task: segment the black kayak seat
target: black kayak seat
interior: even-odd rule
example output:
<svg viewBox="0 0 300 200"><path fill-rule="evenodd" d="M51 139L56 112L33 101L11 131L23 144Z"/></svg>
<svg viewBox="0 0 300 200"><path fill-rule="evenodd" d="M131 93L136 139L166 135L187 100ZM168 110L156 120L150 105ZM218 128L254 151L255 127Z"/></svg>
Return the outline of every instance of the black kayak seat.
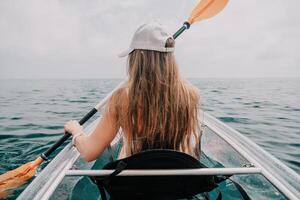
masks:
<svg viewBox="0 0 300 200"><path fill-rule="evenodd" d="M141 169L145 170L158 169L188 169L207 168L200 161L190 155L173 150L166 150L159 149L155 150L149 150L138 153L126 158L111 162L105 165L103 169L115 169L115 171L110 175L104 178L95 176L90 178L97 184L101 194L102 200L107 199L106 194L107 192L112 200L127 199L175 199L190 198L199 193L208 192L217 187L219 182L226 180L227 178L209 175L183 175L161 176L117 176L118 173L128 169Z"/></svg>

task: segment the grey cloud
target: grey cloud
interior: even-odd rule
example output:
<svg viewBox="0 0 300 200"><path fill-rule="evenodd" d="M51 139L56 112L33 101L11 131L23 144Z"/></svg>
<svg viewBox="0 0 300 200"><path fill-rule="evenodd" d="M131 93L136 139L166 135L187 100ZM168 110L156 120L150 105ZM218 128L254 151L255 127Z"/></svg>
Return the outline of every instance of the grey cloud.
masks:
<svg viewBox="0 0 300 200"><path fill-rule="evenodd" d="M197 1L189 0L184 1L180 0L121 0L91 0L87 1L73 0L18 0L1 0L0 5L0 78L113 78L126 76L126 60L118 58L117 54L128 46L131 37L136 28L142 23L155 18L161 20L172 34L182 24ZM176 55L183 77L229 77L300 76L299 66L300 60L298 53L300 49L300 19L298 15L299 1L295 0L286 1L278 0L247 0L243 1L231 0L223 12L211 19L193 25L191 29L180 37L176 42Z"/></svg>

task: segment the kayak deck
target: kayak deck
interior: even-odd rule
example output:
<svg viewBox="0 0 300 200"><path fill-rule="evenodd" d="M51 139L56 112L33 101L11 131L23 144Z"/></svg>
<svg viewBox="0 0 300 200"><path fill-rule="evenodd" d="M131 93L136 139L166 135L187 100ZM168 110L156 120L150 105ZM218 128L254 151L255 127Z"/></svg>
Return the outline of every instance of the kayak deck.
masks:
<svg viewBox="0 0 300 200"><path fill-rule="evenodd" d="M152 171L150 175L154 173L162 175L180 173L192 175L203 174L227 174L225 173L235 174L232 178L239 183L251 198L256 199L300 199L300 178L298 174L285 165L280 161L265 151L253 142L233 129L206 113L201 113L201 117L204 125L204 133L202 139L202 152L201 161L211 168L207 169L203 169L183 171L175 170L177 171ZM99 162L106 163L110 160L102 156L96 161L88 163L83 160L79 155L78 151L69 143L48 165L32 182L21 194L17 199L68 199L71 193L83 194L82 191L73 191L75 186L80 180L83 175L104 175L110 173L108 170L92 170ZM90 194L89 199L99 198L99 194L93 187L85 188L84 192ZM139 172L127 170L119 175L127 175L148 174L147 169ZM85 128L85 132L90 133L97 123L99 118ZM112 146L117 144L119 140L122 136L119 134L112 143Z"/></svg>

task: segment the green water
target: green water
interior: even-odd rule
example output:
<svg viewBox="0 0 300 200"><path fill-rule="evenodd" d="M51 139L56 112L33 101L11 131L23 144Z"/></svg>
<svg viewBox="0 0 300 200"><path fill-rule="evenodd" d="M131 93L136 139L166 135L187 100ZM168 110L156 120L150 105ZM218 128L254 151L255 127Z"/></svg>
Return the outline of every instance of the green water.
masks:
<svg viewBox="0 0 300 200"><path fill-rule="evenodd" d="M113 88L117 85L120 80L0 80L0 173L6 172L32 160L54 143L62 135L64 123L71 119L79 119ZM217 117L224 122L235 128L299 173L300 167L300 79L192 79L192 81L201 91L203 109ZM13 199L27 186L24 186L8 198Z"/></svg>

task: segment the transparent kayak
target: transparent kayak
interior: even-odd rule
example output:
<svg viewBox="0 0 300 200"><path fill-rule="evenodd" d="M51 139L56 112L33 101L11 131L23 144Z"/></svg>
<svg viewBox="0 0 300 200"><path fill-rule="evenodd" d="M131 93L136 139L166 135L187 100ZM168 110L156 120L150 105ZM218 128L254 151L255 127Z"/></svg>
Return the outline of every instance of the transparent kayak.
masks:
<svg viewBox="0 0 300 200"><path fill-rule="evenodd" d="M300 176L294 171L237 131L231 128L207 113L201 112L202 122L204 126L204 130L201 147L202 153L200 161L210 168L186 171L178 170L167 171L157 170L151 170L152 175L162 175L179 173L193 175L220 175L233 174L232 179L239 184L251 199L300 199ZM107 151L96 161L88 163L83 160L76 149L69 143L35 178L27 188L21 193L17 199L22 200L61 199L100 199L100 195L97 188L87 177L87 175L108 175L112 171L105 170L101 170L101 166L110 161ZM225 182L220 188L223 192L223 199L243 199L239 194L234 192L229 182ZM113 157L117 158L122 135L119 133L112 143ZM123 175L149 174L149 170L136 171L124 170ZM96 119L84 129L87 134L91 133L100 118ZM105 104L107 96L104 101L100 102L102 108ZM214 190L209 194L214 196Z"/></svg>

